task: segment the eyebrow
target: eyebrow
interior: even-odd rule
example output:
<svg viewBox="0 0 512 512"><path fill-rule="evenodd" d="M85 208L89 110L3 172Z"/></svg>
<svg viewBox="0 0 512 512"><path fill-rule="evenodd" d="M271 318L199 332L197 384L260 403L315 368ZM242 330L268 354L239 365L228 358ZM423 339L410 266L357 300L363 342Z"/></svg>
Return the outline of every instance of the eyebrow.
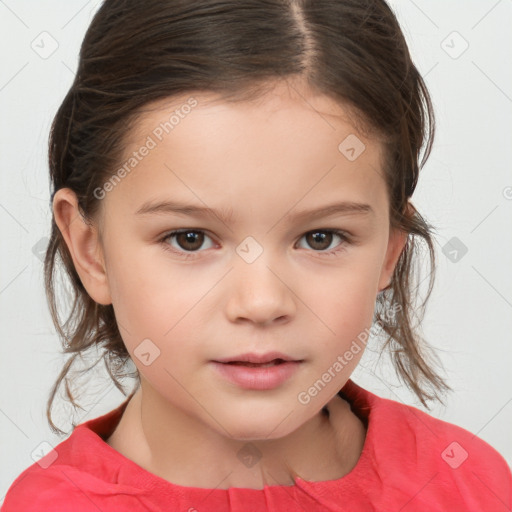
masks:
<svg viewBox="0 0 512 512"><path fill-rule="evenodd" d="M135 215L167 215L172 214L193 216L200 217L216 217L226 224L232 221L233 217L233 212L232 208L217 210L207 207L203 207L181 203L174 201L164 200L166 201L149 201L143 204L135 213ZM293 213L288 213L283 216L288 220L301 221L336 215L375 215L373 208L368 204L349 201L344 201L320 207L315 209L303 210Z"/></svg>

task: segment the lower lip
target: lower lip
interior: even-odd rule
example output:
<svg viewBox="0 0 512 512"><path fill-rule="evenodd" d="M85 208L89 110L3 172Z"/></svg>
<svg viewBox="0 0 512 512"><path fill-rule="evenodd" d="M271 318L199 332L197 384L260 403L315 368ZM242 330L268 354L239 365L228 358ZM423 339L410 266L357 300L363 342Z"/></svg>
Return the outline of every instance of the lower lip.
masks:
<svg viewBox="0 0 512 512"><path fill-rule="evenodd" d="M262 390L266 390L273 389L284 383L288 379L297 371L301 363L297 361L290 361L267 367L254 367L221 363L213 361L214 366L218 372L230 381L245 389Z"/></svg>

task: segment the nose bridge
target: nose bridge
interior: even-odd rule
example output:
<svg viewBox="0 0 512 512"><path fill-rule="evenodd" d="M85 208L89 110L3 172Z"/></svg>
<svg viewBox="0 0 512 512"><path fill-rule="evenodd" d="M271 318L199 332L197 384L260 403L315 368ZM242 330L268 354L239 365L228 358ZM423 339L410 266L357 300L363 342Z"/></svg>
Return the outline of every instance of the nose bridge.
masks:
<svg viewBox="0 0 512 512"><path fill-rule="evenodd" d="M233 281L232 292L228 302L228 314L232 320L243 318L259 323L267 323L282 317L288 317L295 312L295 302L293 298L293 294L286 284L285 279L280 276L278 263L274 252L266 248L252 237L248 237L239 244L236 250L231 278Z"/></svg>

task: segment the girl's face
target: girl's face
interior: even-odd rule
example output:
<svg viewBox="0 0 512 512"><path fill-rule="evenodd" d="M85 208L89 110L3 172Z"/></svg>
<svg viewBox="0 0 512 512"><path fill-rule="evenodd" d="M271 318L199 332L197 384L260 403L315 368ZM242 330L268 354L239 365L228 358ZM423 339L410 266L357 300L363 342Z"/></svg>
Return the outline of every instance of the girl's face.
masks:
<svg viewBox="0 0 512 512"><path fill-rule="evenodd" d="M170 410L179 410L224 435L239 439L275 439L291 433L320 411L345 384L363 353L363 338L371 327L377 292L388 284L406 237L389 231L388 201L381 163L381 145L360 135L344 117L342 108L327 98L284 86L278 86L258 101L233 104L211 100L215 97L200 93L156 104L157 108L144 113L129 139L122 171L95 194L102 198L103 258L106 281L88 281L87 288L93 298L106 297L111 300L123 339L142 378L144 395L151 393ZM271 389L248 389L225 378L212 361L251 352L261 354L276 350L301 363L287 380ZM346 202L364 204L359 210L339 206ZM189 234L167 236L174 230L188 230Z"/></svg>

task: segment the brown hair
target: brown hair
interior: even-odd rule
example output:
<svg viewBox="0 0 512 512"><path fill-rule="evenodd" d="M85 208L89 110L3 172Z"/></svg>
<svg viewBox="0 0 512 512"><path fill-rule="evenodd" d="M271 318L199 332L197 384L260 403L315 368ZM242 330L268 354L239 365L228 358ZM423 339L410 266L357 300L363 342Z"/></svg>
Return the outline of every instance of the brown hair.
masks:
<svg viewBox="0 0 512 512"><path fill-rule="evenodd" d="M76 77L53 120L49 141L50 177L54 192L67 186L77 195L80 213L89 224L97 218L101 202L92 192L106 182L121 161L124 138L142 111L155 101L201 91L218 93L224 100L239 101L258 97L275 81L299 78L315 90L346 106L360 127L380 136L385 148L382 169L390 199L390 226L409 233L389 286L377 296L374 318L388 338L381 348L390 348L397 374L415 393L424 405L450 388L434 370L426 344L412 324L413 312L420 321L435 280L435 255L430 226L415 209L408 215L406 206L416 187L419 171L430 154L434 136L434 114L428 90L411 58L397 19L385 0L144 0L105 0L92 20L82 43ZM115 385L127 396L118 379L127 375L139 379L138 372L124 373L131 361L118 329L112 305L100 305L90 298L78 275L62 234L52 217L51 236L45 259L45 285L50 311L65 353L71 355L62 369L49 395L46 413L52 431L64 434L52 422L51 411L57 390L64 380L67 398L76 407L68 373L76 358L93 349L98 350ZM66 321L60 325L54 285L57 254L72 285L73 301ZM420 239L427 245L430 264L428 292L420 310L415 310L416 288L413 283ZM385 313L391 304L396 314L392 318ZM422 146L426 146L420 166L418 159Z"/></svg>

